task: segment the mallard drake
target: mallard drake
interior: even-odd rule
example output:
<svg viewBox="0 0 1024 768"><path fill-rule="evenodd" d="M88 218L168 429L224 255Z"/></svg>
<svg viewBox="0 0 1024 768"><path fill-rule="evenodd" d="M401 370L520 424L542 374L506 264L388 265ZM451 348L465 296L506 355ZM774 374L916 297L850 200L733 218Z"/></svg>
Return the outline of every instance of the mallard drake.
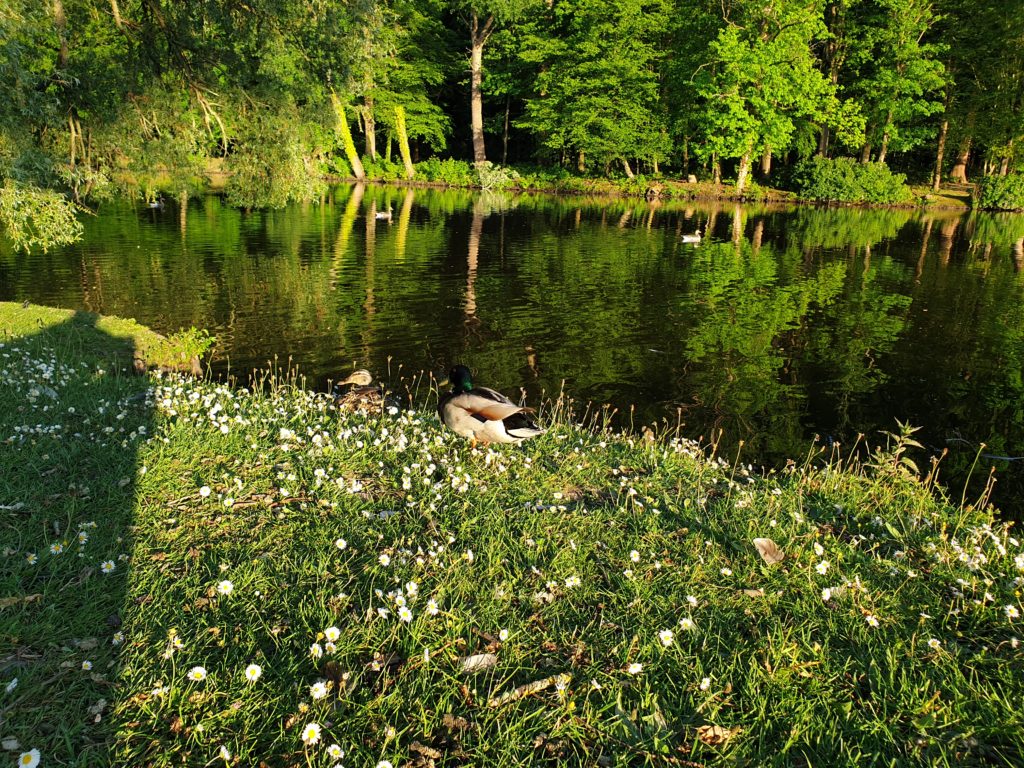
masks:
<svg viewBox="0 0 1024 768"><path fill-rule="evenodd" d="M438 404L439 417L446 426L457 434L470 440L473 447L478 443L516 443L543 433L532 417L533 410L515 404L499 392L483 387L473 387L470 369L462 365L456 365L448 375L452 390L441 397Z"/></svg>
<svg viewBox="0 0 1024 768"><path fill-rule="evenodd" d="M353 409L361 406L380 405L384 400L384 391L382 386L373 384L373 376L367 369L360 369L355 371L343 380L334 385L332 392L335 408Z"/></svg>

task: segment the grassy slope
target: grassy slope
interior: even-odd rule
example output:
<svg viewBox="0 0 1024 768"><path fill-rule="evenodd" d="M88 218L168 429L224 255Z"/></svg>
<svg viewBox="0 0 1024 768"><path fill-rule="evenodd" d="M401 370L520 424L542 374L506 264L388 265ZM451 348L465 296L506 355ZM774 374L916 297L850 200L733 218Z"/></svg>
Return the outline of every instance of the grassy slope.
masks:
<svg viewBox="0 0 1024 768"><path fill-rule="evenodd" d="M426 411L338 414L324 397L280 384L259 395L176 378L129 378L109 373L108 357L124 344L102 336L103 324L70 325L57 315L25 317L20 308L0 304L0 329L16 335L0 349L0 600L0 683L20 682L0 698L1 736L41 750L45 765L333 765L327 746L340 744L346 765L602 765L761 765L1020 764L1024 757L1024 652L1018 645L1022 548L988 513L941 502L887 458L874 469L799 467L770 478L752 478L677 439L631 440L549 419L549 434L520 446L472 451ZM750 542L769 536L787 553L781 565L767 566ZM497 665L474 674L461 672L459 658L493 652ZM489 700L539 679L545 689L490 707ZM322 726L320 742L306 746L300 736L309 722ZM326 680L329 695L314 700L310 686ZM243 672L253 662L264 671L251 683ZM200 683L186 676L197 665L209 673ZM548 678L571 675L561 692ZM324 630L339 628L332 650ZM398 617L404 599L412 621ZM674 630L667 647L658 633Z"/></svg>

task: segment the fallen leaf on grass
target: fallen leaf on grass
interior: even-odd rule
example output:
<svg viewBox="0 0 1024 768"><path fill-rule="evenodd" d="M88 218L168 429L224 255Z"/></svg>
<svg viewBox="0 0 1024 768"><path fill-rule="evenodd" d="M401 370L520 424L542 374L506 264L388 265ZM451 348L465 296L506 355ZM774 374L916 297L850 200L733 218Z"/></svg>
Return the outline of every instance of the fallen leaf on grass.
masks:
<svg viewBox="0 0 1024 768"><path fill-rule="evenodd" d="M704 725L697 728L697 737L704 743L711 746L717 746L723 744L735 735L741 731L740 727L728 728L715 725Z"/></svg>
<svg viewBox="0 0 1024 768"><path fill-rule="evenodd" d="M20 742L15 738L5 738L0 743L5 751L18 751L20 748Z"/></svg>
<svg viewBox="0 0 1024 768"><path fill-rule="evenodd" d="M42 594L37 593L23 596L15 596L4 598L0 598L0 609L11 607L22 603L27 604L41 600Z"/></svg>
<svg viewBox="0 0 1024 768"><path fill-rule="evenodd" d="M418 741L414 741L409 748L411 752L417 753L427 758L436 760L442 757L442 752L434 748L424 745Z"/></svg>
<svg viewBox="0 0 1024 768"><path fill-rule="evenodd" d="M571 674L564 673L528 683L494 697L488 701L488 707L495 708L520 699L532 694L540 692L553 685L567 685L571 680Z"/></svg>
<svg viewBox="0 0 1024 768"><path fill-rule="evenodd" d="M467 729L469 726L469 722L463 717L447 713L442 716L442 723L445 728L450 731L459 731Z"/></svg>
<svg viewBox="0 0 1024 768"><path fill-rule="evenodd" d="M772 539L766 538L754 538L753 543L764 561L769 565L777 564L784 559L784 553Z"/></svg>
<svg viewBox="0 0 1024 768"><path fill-rule="evenodd" d="M492 668L497 664L498 659L496 655L491 653L484 653L461 658L459 659L460 667L460 671L466 674L472 674Z"/></svg>
<svg viewBox="0 0 1024 768"><path fill-rule="evenodd" d="M745 596L753 598L759 597L763 597L765 593L763 589L758 588L756 589L743 589L742 591Z"/></svg>
<svg viewBox="0 0 1024 768"><path fill-rule="evenodd" d="M108 703L106 699L100 698L96 704L89 707L88 710L89 714L93 716L93 723L99 723L106 708Z"/></svg>

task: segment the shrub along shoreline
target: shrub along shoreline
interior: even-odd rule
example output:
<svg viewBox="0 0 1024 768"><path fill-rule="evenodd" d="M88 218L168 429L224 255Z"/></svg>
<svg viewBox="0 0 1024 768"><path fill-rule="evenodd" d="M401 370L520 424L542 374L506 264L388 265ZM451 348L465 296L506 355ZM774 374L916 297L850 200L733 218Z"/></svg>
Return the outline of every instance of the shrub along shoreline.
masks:
<svg viewBox="0 0 1024 768"><path fill-rule="evenodd" d="M989 510L943 496L932 475L920 480L902 459L906 436L895 436L863 465L837 453L825 461L800 460L767 477L722 460L677 434L628 436L574 423L559 403L541 409L548 433L521 445L471 448L438 424L426 382L393 383L415 404L339 412L326 395L302 390L289 375L268 376L252 390L163 373L124 375L133 345L98 322L76 324L60 311L0 303L0 516L5 533L0 572L0 707L4 748L16 759L37 749L45 765L123 765L733 765L1012 765L1024 762L1021 540Z"/></svg>

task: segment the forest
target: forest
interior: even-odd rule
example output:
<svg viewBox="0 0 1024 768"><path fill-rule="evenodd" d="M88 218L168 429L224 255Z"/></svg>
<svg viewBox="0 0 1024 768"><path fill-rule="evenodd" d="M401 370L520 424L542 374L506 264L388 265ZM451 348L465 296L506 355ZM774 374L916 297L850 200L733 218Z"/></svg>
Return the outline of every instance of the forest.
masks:
<svg viewBox="0 0 1024 768"><path fill-rule="evenodd" d="M78 237L78 215L111 195L186 199L221 177L231 203L243 207L276 207L321 195L325 177L400 179L502 186L528 170L546 177L690 178L731 184L738 195L759 185L790 189L841 185L858 172L867 188L907 179L939 189L941 183L983 182L992 207L1024 207L1024 155L1018 150L1024 130L1024 0L485 0L6 0L0 16L0 220L16 245L49 245Z"/></svg>

